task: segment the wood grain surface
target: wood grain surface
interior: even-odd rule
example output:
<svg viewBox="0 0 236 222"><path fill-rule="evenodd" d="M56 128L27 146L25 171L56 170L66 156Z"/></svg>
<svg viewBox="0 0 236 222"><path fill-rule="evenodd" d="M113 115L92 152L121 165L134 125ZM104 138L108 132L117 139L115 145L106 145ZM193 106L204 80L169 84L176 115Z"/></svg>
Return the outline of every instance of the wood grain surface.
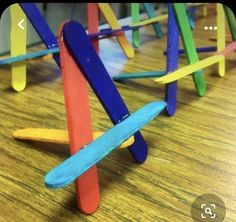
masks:
<svg viewBox="0 0 236 222"><path fill-rule="evenodd" d="M110 154L98 164L98 168L101 196L101 205L93 215L84 215L76 207L76 199L73 183L65 188L58 190L51 190L46 188L43 183L44 175L51 169L69 156L69 150L68 145L22 141L16 140L11 136L14 130L29 127L35 127L61 129L66 129L66 120L60 71L52 60L33 62L27 62L27 85L26 90L20 93L14 92L10 86L11 77L10 72L10 66L0 66L0 92L1 96L0 105L0 222L7 222L37 222L55 221L59 222L96 221L129 221L192 222L190 212L192 203L199 195L210 193L217 195L223 200L227 208L225 222L232 222L236 220L236 83L236 54L230 54L226 60L226 74L224 78L217 77L217 64L204 70L207 87L207 95L201 98L197 96L191 75L178 82L177 113L171 118L163 114L141 130L143 135L149 146L149 156L144 164L136 164L128 151L124 149L118 149ZM100 55L110 73L162 70L166 68L164 52L166 44L166 20L162 24L164 35L163 39L157 39L151 26L140 30L140 48L135 50L135 57L131 60L127 59L115 39L104 40L100 42ZM152 79L128 80L124 83L116 83L118 90L132 113L146 103L164 98L164 86L156 86ZM205 25L216 25L215 8L215 3L206 18L202 17L201 10L197 15L196 28L193 32L197 47L214 46L216 42L208 39L217 32L204 30ZM90 102L92 118L93 131L105 131L113 125L90 88ZM179 68L187 64L185 55L181 55ZM201 53L200 59L206 58L214 53ZM131 31L126 33L130 41L132 37ZM228 34L230 29L226 25Z"/></svg>

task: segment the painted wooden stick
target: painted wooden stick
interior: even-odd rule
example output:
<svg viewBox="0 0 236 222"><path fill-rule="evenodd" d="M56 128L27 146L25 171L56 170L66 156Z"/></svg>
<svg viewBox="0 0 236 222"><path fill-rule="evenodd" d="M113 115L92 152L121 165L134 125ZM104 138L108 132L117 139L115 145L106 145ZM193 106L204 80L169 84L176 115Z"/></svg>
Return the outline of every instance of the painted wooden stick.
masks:
<svg viewBox="0 0 236 222"><path fill-rule="evenodd" d="M222 51L225 47L225 32L226 34L225 27L225 15L224 10L222 4L217 3L216 5L217 11L217 45L217 52L218 52ZM223 77L225 74L225 62L223 59L218 65L218 72L219 76Z"/></svg>
<svg viewBox="0 0 236 222"><path fill-rule="evenodd" d="M183 44L185 49L189 64L192 64L198 61L199 61L198 54L197 54L193 38L188 20L186 13L185 7L183 3L173 3L174 10L175 14L178 24L182 39ZM195 87L199 96L204 96L206 92L206 85L203 73L201 70L200 70L192 74L195 86Z"/></svg>
<svg viewBox="0 0 236 222"><path fill-rule="evenodd" d="M74 61L64 44L62 34L62 30L65 23L60 26L59 35L60 56L62 77L64 97L65 101L66 112L70 147L71 155L74 154L93 140L91 121L89 107L89 96L88 91L87 82ZM94 165L85 173L81 177L77 179L75 183L76 187L77 199L78 206L83 213L90 214L95 212L98 207L100 202L99 185L96 165Z"/></svg>
<svg viewBox="0 0 236 222"><path fill-rule="evenodd" d="M96 3L87 3L87 10L88 20L88 33L91 34L98 33L99 23L99 12L98 7ZM94 46L98 54L99 50L99 42L98 38L96 38L92 40Z"/></svg>
<svg viewBox="0 0 236 222"><path fill-rule="evenodd" d="M190 26L192 30L195 28L195 21L196 7L195 6L191 6L188 10L187 8L187 13L189 21Z"/></svg>
<svg viewBox="0 0 236 222"><path fill-rule="evenodd" d="M93 165L97 163L110 153L113 149L120 145L123 141L127 139L139 130L158 115L166 106L166 102L152 102L140 109L112 128L96 140L91 143L53 169L46 175L44 180L47 187L55 189L64 187L72 182L77 178L83 176L86 171L90 169Z"/></svg>
<svg viewBox="0 0 236 222"><path fill-rule="evenodd" d="M215 55L199 61L195 63L191 64L179 69L168 75L166 75L157 79L155 79L155 82L161 84L167 84L185 77L188 75L192 74L192 73L214 64L217 63L224 61L225 57L222 55Z"/></svg>
<svg viewBox="0 0 236 222"><path fill-rule="evenodd" d="M224 11L228 21L228 23L231 33L233 40L234 41L236 41L236 25L235 16L231 9L225 5L223 5Z"/></svg>
<svg viewBox="0 0 236 222"><path fill-rule="evenodd" d="M223 50L216 53L216 55L222 55L226 56L235 51L236 49L236 41L234 41L234 42L226 46Z"/></svg>
<svg viewBox="0 0 236 222"><path fill-rule="evenodd" d="M198 53L213 52L217 50L217 47L213 46L209 47L202 47L196 48L197 53ZM179 54L185 54L186 53L184 49L179 49ZM163 53L166 54L166 52Z"/></svg>
<svg viewBox="0 0 236 222"><path fill-rule="evenodd" d="M51 54L57 53L59 52L59 48L57 48L59 47L45 50L43 50L35 52L28 53L24 55L13 56L9 58L7 58L0 60L0 65L11 64L9 63L14 63L26 60L28 60L44 56Z"/></svg>
<svg viewBox="0 0 236 222"><path fill-rule="evenodd" d="M34 3L19 3L21 7L25 13L27 17L31 23L42 40L47 48L48 49L50 49L58 47L58 44L57 39L54 35L50 28L44 19L41 13L37 7ZM60 66L59 53L56 53L52 55L56 63Z"/></svg>
<svg viewBox="0 0 236 222"><path fill-rule="evenodd" d="M179 31L174 14L173 9L171 4L168 4L168 23L167 44L167 62L166 67L167 73L172 72L177 69L178 69L178 61L179 35ZM175 114L176 108L177 98L176 100L177 94L177 81L166 84L165 91L165 100L167 103L166 111L169 116L171 116Z"/></svg>
<svg viewBox="0 0 236 222"><path fill-rule="evenodd" d="M148 15L149 19L157 17L155 10L152 3L143 3L144 7L145 10ZM157 23L153 23L152 25L156 35L158 38L162 38L163 34L161 27L159 23L160 22L155 22Z"/></svg>
<svg viewBox="0 0 236 222"><path fill-rule="evenodd" d="M26 25L26 17L24 13L18 4L14 4L10 6L11 27L10 38L10 53L11 57L17 56L26 53L26 30L27 26ZM11 84L14 90L18 92L23 91L26 85L26 65L25 61L22 61L11 65ZM19 28L18 23L23 20L24 20L24 29Z"/></svg>
<svg viewBox="0 0 236 222"><path fill-rule="evenodd" d="M115 86L106 69L101 60L98 56L95 50L91 44L90 40L85 31L83 27L77 22L71 21L64 26L63 33L63 37L66 45L74 59L78 65L103 106L113 123L116 124L122 121L129 116L129 112L125 104ZM133 145L128 147L136 161L141 163L145 161L147 156L147 146L141 134L138 131L134 136L135 141Z"/></svg>
<svg viewBox="0 0 236 222"><path fill-rule="evenodd" d="M166 71L150 71L152 72L147 72L131 73L122 73L115 75L111 76L113 80L121 80L136 79L147 78L160 77L166 74Z"/></svg>
<svg viewBox="0 0 236 222"><path fill-rule="evenodd" d="M135 23L140 21L139 11L140 9L140 3L131 3L131 13L132 23ZM133 30L132 33L133 43L134 47L138 48L140 44L139 30Z"/></svg>
<svg viewBox="0 0 236 222"><path fill-rule="evenodd" d="M60 144L69 144L69 138L68 131L66 130L51 129L37 128L27 128L23 129L17 130L13 132L13 137L17 139L24 140L28 140L42 142L46 142ZM123 143L118 147L116 148L126 148L134 143L134 138L133 136ZM97 139L99 137L104 133L102 132L93 132L93 140Z"/></svg>
<svg viewBox="0 0 236 222"><path fill-rule="evenodd" d="M168 15L162 15L155 17L156 18L146 19L144 20L133 24L129 26L142 26L151 25L151 24L165 20L168 18Z"/></svg>

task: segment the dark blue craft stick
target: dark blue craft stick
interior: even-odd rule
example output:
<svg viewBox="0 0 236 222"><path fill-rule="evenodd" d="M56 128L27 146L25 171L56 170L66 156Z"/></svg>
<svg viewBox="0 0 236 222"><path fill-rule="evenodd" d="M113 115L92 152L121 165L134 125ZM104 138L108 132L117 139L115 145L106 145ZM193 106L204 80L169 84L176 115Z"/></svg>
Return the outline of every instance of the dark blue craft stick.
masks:
<svg viewBox="0 0 236 222"><path fill-rule="evenodd" d="M178 58L179 38L179 34L178 25L177 25L172 6L171 4L168 4L168 23L167 44L167 73L175 71L178 67ZM168 84L166 84L165 93L165 99L167 103L167 105L166 110L168 115L171 116L175 114L176 108L177 87L177 81Z"/></svg>
<svg viewBox="0 0 236 222"><path fill-rule="evenodd" d="M66 23L63 30L63 35L64 41L66 45L72 56L80 68L83 74L87 80L100 101L113 123L113 124L117 124L130 115L128 110L124 102L114 84L106 69L91 43L91 42L83 27L77 22L73 21ZM134 135L135 143L129 147L129 149L137 162L141 163L145 161L147 157L147 146L140 132L138 132Z"/></svg>
<svg viewBox="0 0 236 222"><path fill-rule="evenodd" d="M211 47L204 47L196 48L197 52L200 53L211 52L215 52L217 49L217 47L213 46ZM178 52L180 54L185 54L185 50L183 49L179 49ZM166 56L166 51L164 53Z"/></svg>
<svg viewBox="0 0 236 222"><path fill-rule="evenodd" d="M196 48L196 49L198 53L211 52L215 51L218 49L214 46L212 47L204 47ZM185 54L185 50L183 49L179 49L179 54Z"/></svg>
<svg viewBox="0 0 236 222"><path fill-rule="evenodd" d="M36 5L33 3L19 3L22 9L25 13L28 18L38 34L48 49L55 48L59 47L58 46L58 42L57 39L46 22ZM56 63L60 66L60 64L59 53L56 53L52 55Z"/></svg>

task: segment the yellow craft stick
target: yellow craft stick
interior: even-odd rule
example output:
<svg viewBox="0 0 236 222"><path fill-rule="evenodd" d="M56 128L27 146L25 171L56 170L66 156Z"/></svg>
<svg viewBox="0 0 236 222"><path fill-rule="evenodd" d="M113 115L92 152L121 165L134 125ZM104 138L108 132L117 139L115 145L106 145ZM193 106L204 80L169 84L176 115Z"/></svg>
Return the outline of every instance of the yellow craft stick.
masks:
<svg viewBox="0 0 236 222"><path fill-rule="evenodd" d="M147 19L143 21L135 23L134 23L130 26L136 26L149 25L153 23L162 21L167 19L168 17L168 15L161 15L159 16L158 16L154 18Z"/></svg>
<svg viewBox="0 0 236 222"><path fill-rule="evenodd" d="M102 13L109 25L110 25L111 29L121 29L121 27L117 20L117 19L109 4L107 3L97 3L98 6ZM116 37L121 47L129 59L134 57L134 49L133 49L125 35L117 35Z"/></svg>
<svg viewBox="0 0 236 222"><path fill-rule="evenodd" d="M203 6L203 10L202 8L203 12L203 16L206 17L207 15L207 4L206 2Z"/></svg>
<svg viewBox="0 0 236 222"><path fill-rule="evenodd" d="M225 17L224 10L222 4L217 3L217 52L222 51L225 47L225 37L226 39L225 32L226 34L225 27ZM219 64L218 67L218 72L219 76L223 77L225 74L225 61L222 60Z"/></svg>
<svg viewBox="0 0 236 222"><path fill-rule="evenodd" d="M24 13L18 4L14 4L10 6L11 25L10 42L10 48L11 54L10 52L11 57L26 54L26 17ZM14 63L11 66L11 74L12 72L11 82L13 89L14 89L19 92L23 90L25 88L26 84L26 64L25 60L20 62ZM22 25L24 29L20 28L18 24L21 21L23 21L21 25Z"/></svg>
<svg viewBox="0 0 236 222"><path fill-rule="evenodd" d="M186 3L186 5L191 6L203 6L207 4L205 3Z"/></svg>
<svg viewBox="0 0 236 222"><path fill-rule="evenodd" d="M61 144L69 144L69 140L68 131L66 130L46 129L40 128L28 128L19 130L13 132L13 137L17 139L26 140L38 141L54 143ZM134 137L132 136L120 146L117 148L126 148L134 143ZM93 134L93 138L95 139L99 137L104 133L102 132L94 132Z"/></svg>
<svg viewBox="0 0 236 222"><path fill-rule="evenodd" d="M225 58L223 55L216 55L212 56L197 62L193 64L188 65L164 76L156 79L153 81L158 84L165 84L170 83L185 77L199 70L212 65L219 62L224 62Z"/></svg>

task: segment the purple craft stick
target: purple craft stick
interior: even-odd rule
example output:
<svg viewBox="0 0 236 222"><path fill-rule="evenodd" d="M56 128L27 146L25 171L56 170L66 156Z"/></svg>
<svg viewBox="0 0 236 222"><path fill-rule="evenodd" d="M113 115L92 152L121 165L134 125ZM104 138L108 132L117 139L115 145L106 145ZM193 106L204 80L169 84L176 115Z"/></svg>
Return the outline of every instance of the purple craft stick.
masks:
<svg viewBox="0 0 236 222"><path fill-rule="evenodd" d="M168 23L167 44L167 73L175 71L178 67L178 58L179 38L179 32L178 28L174 14L172 6L172 4L168 4ZM176 108L177 86L177 81L165 85L167 86L166 87L165 92L165 99L167 103L166 111L169 116L171 116L175 114Z"/></svg>

